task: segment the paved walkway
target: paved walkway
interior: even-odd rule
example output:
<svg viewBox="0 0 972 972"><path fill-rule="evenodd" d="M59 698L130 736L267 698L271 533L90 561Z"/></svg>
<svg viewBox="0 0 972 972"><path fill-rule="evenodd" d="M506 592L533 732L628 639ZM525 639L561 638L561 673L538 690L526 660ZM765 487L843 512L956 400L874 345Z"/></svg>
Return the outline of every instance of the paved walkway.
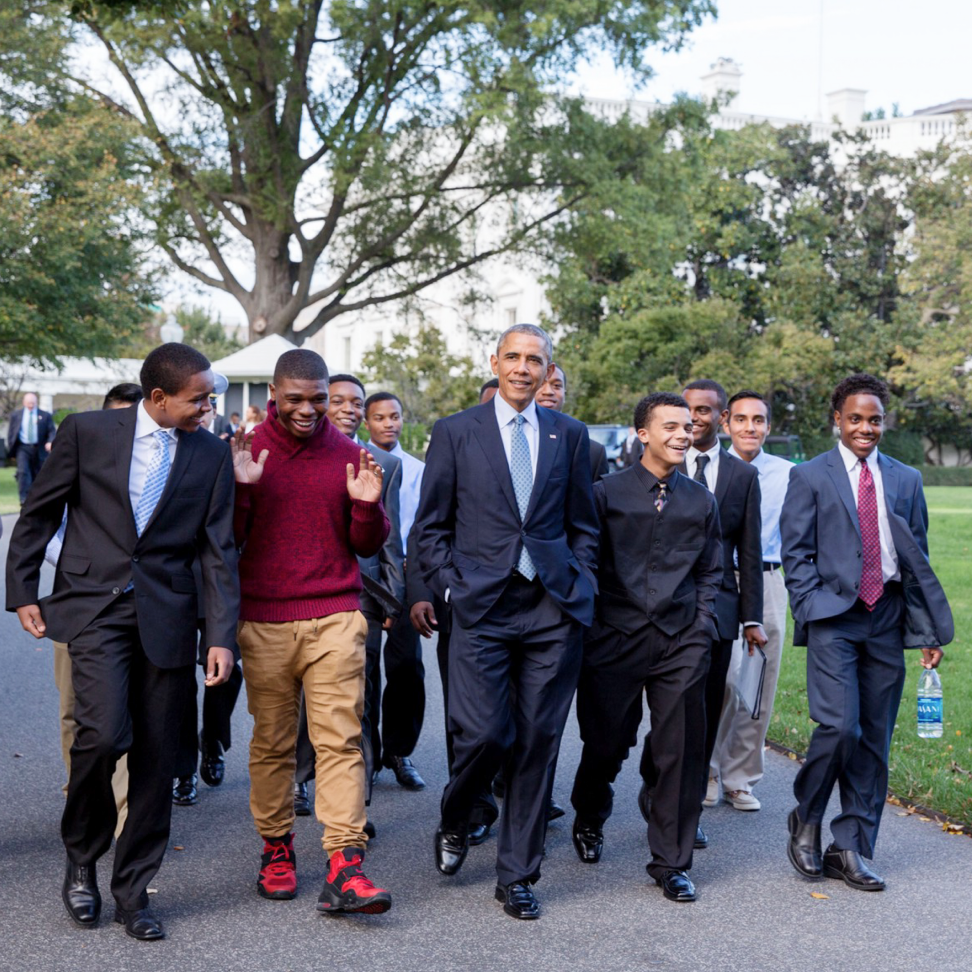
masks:
<svg viewBox="0 0 972 972"><path fill-rule="evenodd" d="M415 759L430 786L420 793L404 792L386 770L376 790L371 814L379 832L369 851L368 873L394 893L394 907L385 917L321 917L313 910L323 877L318 824L310 817L296 822L300 895L291 902L266 902L255 893L260 847L247 807L246 750L250 721L241 696L225 785L212 791L204 786L197 806L174 809L172 839L152 900L170 935L161 943L135 943L112 921L110 900L98 930L79 930L67 918L59 894L64 854L58 836L62 778L50 642L36 642L21 631L14 615L2 615L0 630L0 969L10 972L196 972L333 970L337 972L457 971L626 972L635 970L749 972L967 972L972 966L972 842L887 806L875 866L889 882L886 893L862 894L833 881L810 885L795 874L784 855L794 762L768 753L768 773L759 790L763 811L743 814L723 805L704 814L711 848L697 853L692 875L700 894L696 904L671 904L647 878L645 828L636 808L637 760L630 760L617 784L616 813L607 826L605 856L596 868L579 864L570 843L570 815L551 826L540 896L545 913L539 922L515 922L493 901L495 840L472 850L460 876L445 879L434 870L431 849L439 796L446 779L441 702L431 649L427 723ZM566 805L580 747L573 718L565 735L555 795ZM99 867L105 891L110 858ZM4 533L9 535L14 517L5 516Z"/></svg>

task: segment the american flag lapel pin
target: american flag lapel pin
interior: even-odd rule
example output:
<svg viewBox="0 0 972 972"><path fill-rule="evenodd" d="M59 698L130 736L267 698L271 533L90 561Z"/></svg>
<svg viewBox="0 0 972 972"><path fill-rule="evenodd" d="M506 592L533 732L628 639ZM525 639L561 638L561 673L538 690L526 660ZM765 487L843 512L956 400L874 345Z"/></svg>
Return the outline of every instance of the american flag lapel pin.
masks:
<svg viewBox="0 0 972 972"><path fill-rule="evenodd" d="M553 433L550 433L549 436L552 439L556 439L557 437L557 435Z"/></svg>

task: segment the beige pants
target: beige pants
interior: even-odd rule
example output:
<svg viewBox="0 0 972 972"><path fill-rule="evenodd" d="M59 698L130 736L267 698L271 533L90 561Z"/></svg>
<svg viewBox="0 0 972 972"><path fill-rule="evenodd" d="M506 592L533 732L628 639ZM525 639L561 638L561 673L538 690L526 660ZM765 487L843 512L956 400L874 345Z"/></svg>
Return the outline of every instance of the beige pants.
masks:
<svg viewBox="0 0 972 972"><path fill-rule="evenodd" d="M742 790L751 791L762 778L764 771L764 746L772 714L779 675L786 624L787 596L782 570L763 571L763 626L768 640L764 648L767 660L760 718L754 721L741 702L735 686L740 668L744 644L741 638L735 642L727 680L726 693L709 775L722 781L723 792Z"/></svg>
<svg viewBox="0 0 972 972"><path fill-rule="evenodd" d="M366 847L365 768L360 746L365 682L365 642L368 624L357 610L320 618L281 623L241 622L238 632L249 710L255 722L250 747L250 805L258 833L265 838L285 836L294 825L293 792L296 764L295 754L301 686L306 702L309 735L316 754L315 806L317 818L325 828L322 843L327 854L350 847Z"/></svg>
<svg viewBox="0 0 972 972"><path fill-rule="evenodd" d="M71 662L67 644L54 641L54 675L60 698L59 716L62 756L68 780L70 778L71 764L70 752L75 738L77 725L74 719L75 696L72 677ZM127 797L129 780L127 761L127 753L118 760L112 779L112 785L117 811L117 821L115 831L116 839L120 834L127 818L128 808ZM68 785L66 781L63 788L66 795Z"/></svg>

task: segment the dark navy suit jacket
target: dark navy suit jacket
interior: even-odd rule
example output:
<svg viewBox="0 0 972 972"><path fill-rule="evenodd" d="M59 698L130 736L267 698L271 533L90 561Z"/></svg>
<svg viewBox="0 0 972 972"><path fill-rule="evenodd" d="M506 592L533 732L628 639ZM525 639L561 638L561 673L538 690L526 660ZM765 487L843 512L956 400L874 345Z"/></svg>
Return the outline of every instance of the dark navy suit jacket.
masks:
<svg viewBox="0 0 972 972"><path fill-rule="evenodd" d="M835 617L849 609L858 598L863 552L858 515L847 471L837 447L830 451L792 469L781 516L782 556L791 608L796 623L794 645L807 645L806 625L810 622ZM904 647L908 648L946 646L954 636L952 615L944 592L928 562L927 513L920 472L880 453L878 455L891 534L898 557L905 603Z"/></svg>
<svg viewBox="0 0 972 972"><path fill-rule="evenodd" d="M443 599L448 588L456 622L468 629L481 619L500 597L516 566L525 544L545 589L568 615L587 627L593 620L598 527L592 492L589 438L586 427L574 418L538 407L539 439L536 477L527 512L522 522L492 401L437 421L432 432L416 523L418 563L428 586Z"/></svg>

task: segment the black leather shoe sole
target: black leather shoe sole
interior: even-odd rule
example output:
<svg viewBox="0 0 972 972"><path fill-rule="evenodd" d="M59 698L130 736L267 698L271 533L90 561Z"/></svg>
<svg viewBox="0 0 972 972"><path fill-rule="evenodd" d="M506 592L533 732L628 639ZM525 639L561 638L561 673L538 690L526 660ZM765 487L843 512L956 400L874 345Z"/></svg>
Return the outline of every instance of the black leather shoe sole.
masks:
<svg viewBox="0 0 972 972"><path fill-rule="evenodd" d="M700 826L698 826L693 845L695 849L706 849L709 844L709 839Z"/></svg>
<svg viewBox="0 0 972 972"><path fill-rule="evenodd" d="M479 846L489 838L491 826L484 823L470 825L467 838L469 846Z"/></svg>
<svg viewBox="0 0 972 972"><path fill-rule="evenodd" d="M697 898L694 886L689 881L687 887L679 888L673 888L662 878L656 878L656 884L662 888L664 896L669 900L680 903L694 902Z"/></svg>
<svg viewBox="0 0 972 972"><path fill-rule="evenodd" d="M437 830L434 840L434 857L437 870L444 875L453 876L459 871L466 858L468 850L468 840L460 843L458 836L455 840L445 841L446 834ZM457 836L449 834L450 837Z"/></svg>
<svg viewBox="0 0 972 972"><path fill-rule="evenodd" d="M539 903L533 895L523 896L517 901L511 901L506 889L498 885L495 890L495 900L502 902L504 912L511 917L520 920L534 920L540 918L540 908Z"/></svg>
<svg viewBox="0 0 972 972"><path fill-rule="evenodd" d="M566 812L552 797L548 805L547 820L549 822L564 817Z"/></svg>
<svg viewBox="0 0 972 972"><path fill-rule="evenodd" d="M217 787L221 785L225 777L225 761L221 758L209 760L203 757L200 765L199 776L206 785L212 787Z"/></svg>
<svg viewBox="0 0 972 972"><path fill-rule="evenodd" d="M156 917L143 911L129 913L117 908L114 921L125 926L125 931L128 936L140 941L153 941L165 939L165 934L159 921Z"/></svg>
<svg viewBox="0 0 972 972"><path fill-rule="evenodd" d="M841 869L825 863L823 867L823 876L829 878L841 880L850 887L856 890L867 891L881 891L885 890L886 886L884 882L876 883L861 883L856 881L847 873Z"/></svg>
<svg viewBox="0 0 972 972"><path fill-rule="evenodd" d="M824 878L822 867L820 871L808 870L800 860L795 840L797 828L801 825L795 809L788 817L788 828L790 835L787 846L787 853L788 859L796 871L808 880L819 881Z"/></svg>

